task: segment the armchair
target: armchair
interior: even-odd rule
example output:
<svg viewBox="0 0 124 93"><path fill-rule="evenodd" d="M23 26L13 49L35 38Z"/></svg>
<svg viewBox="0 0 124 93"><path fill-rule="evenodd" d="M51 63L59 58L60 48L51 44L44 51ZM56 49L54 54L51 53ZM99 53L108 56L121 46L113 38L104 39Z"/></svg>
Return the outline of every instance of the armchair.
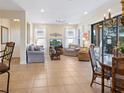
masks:
<svg viewBox="0 0 124 93"><path fill-rule="evenodd" d="M80 50L78 54L78 60L81 61L89 61L90 59L88 49L87 47L84 47L80 48Z"/></svg>
<svg viewBox="0 0 124 93"><path fill-rule="evenodd" d="M51 60L60 60L60 56L61 52L60 49L56 49L53 47L49 47L49 53Z"/></svg>
<svg viewBox="0 0 124 93"><path fill-rule="evenodd" d="M76 57L77 56L80 49L80 47L78 45L70 44L68 48L64 48L64 55L68 56L72 56Z"/></svg>

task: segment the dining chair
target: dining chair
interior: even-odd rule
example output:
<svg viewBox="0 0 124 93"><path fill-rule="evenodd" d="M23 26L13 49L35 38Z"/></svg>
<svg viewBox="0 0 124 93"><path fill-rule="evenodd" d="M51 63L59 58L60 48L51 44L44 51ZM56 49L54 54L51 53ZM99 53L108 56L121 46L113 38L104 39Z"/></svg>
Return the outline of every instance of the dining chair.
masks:
<svg viewBox="0 0 124 93"><path fill-rule="evenodd" d="M2 92L9 93L9 86L10 74L9 69L10 71L10 65L13 52L15 44L14 42L7 42L4 50L2 51L0 51L1 55L0 57L1 61L0 66L0 74L4 74L7 73L8 74L7 83L7 90L0 90Z"/></svg>
<svg viewBox="0 0 124 93"><path fill-rule="evenodd" d="M112 60L112 93L124 93L124 57L113 57Z"/></svg>
<svg viewBox="0 0 124 93"><path fill-rule="evenodd" d="M100 63L99 60L101 60L96 58L94 48L96 47L93 45L91 45L89 49L89 53L91 62L92 70L92 80L90 86L92 86L94 82L95 83L101 85L101 83L95 81L97 77L100 77L101 79L102 75L102 71L101 67L99 63ZM108 73L106 73L105 76L105 77L108 81L110 77ZM108 87L108 86L107 85L107 87Z"/></svg>

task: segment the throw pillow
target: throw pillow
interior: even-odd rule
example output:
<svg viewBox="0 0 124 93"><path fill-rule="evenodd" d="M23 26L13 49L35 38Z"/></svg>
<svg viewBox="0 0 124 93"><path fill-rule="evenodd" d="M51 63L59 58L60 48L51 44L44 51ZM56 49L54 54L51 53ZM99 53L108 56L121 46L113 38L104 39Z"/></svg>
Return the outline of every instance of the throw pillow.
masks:
<svg viewBox="0 0 124 93"><path fill-rule="evenodd" d="M34 46L34 51L39 51L38 46Z"/></svg>
<svg viewBox="0 0 124 93"><path fill-rule="evenodd" d="M30 45L28 48L28 51L32 51L32 47Z"/></svg>
<svg viewBox="0 0 124 93"><path fill-rule="evenodd" d="M70 48L75 48L75 46L73 45L71 45Z"/></svg>

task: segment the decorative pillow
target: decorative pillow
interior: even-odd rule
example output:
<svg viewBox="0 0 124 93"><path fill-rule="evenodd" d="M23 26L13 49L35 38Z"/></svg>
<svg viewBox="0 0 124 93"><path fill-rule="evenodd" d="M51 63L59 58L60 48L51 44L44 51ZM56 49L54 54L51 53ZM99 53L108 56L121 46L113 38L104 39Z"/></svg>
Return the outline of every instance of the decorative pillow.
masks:
<svg viewBox="0 0 124 93"><path fill-rule="evenodd" d="M69 48L75 48L75 45L70 45Z"/></svg>
<svg viewBox="0 0 124 93"><path fill-rule="evenodd" d="M54 49L52 49L52 54L56 54L56 50Z"/></svg>
<svg viewBox="0 0 124 93"><path fill-rule="evenodd" d="M40 51L40 47L39 46L35 46L34 49L34 51Z"/></svg>
<svg viewBox="0 0 124 93"><path fill-rule="evenodd" d="M30 46L28 46L28 51L32 51L32 47Z"/></svg>
<svg viewBox="0 0 124 93"><path fill-rule="evenodd" d="M80 50L84 52L88 52L88 48L86 47L82 47Z"/></svg>
<svg viewBox="0 0 124 93"><path fill-rule="evenodd" d="M31 51L34 51L34 45L31 45Z"/></svg>

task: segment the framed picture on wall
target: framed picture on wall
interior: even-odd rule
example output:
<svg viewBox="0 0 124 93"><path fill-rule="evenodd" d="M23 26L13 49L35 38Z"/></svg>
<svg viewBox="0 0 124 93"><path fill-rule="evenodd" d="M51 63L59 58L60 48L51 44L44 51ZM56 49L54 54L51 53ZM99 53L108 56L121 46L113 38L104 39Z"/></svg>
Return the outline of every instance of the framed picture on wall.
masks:
<svg viewBox="0 0 124 93"><path fill-rule="evenodd" d="M8 41L9 37L8 39L9 34L8 29L7 27L1 26L1 44L6 44L4 43L8 42Z"/></svg>

